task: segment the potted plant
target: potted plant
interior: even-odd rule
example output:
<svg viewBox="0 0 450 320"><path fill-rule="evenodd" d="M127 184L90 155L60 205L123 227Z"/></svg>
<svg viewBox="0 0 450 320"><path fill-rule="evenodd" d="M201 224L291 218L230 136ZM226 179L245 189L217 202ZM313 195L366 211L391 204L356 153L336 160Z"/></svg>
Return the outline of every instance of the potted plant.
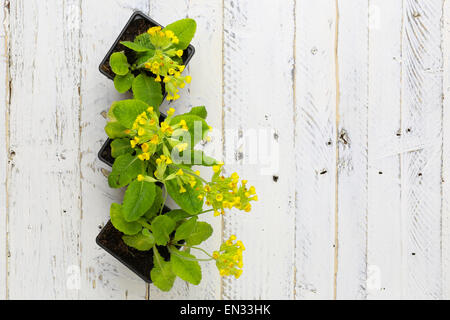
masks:
<svg viewBox="0 0 450 320"><path fill-rule="evenodd" d="M210 213L219 216L228 210L235 209L249 212L252 207L251 202L258 200L254 187L247 187L248 182L240 179L237 173L227 176L222 173L223 164L194 148L201 140L208 140L208 133L211 129L206 121L208 111L202 106L192 108L188 113L176 115L174 109L170 108L166 117L161 117L158 107L163 99L161 84L165 84L169 99L177 99L177 91L188 78L181 76L180 59L166 69L167 57L173 60L172 51L160 58L155 45L156 60L150 53L144 58L151 62L131 62L123 56L111 56L110 64L116 75L115 87L120 91L132 90L133 98L114 102L108 113L109 121L104 129L111 140L111 156L115 159L108 181L111 188L126 188L122 204L112 203L110 210L110 221L97 237L97 243L120 260L147 282L152 282L163 291L170 290L177 276L190 283L198 285L202 277L199 261L214 261L221 275L238 277L242 274L244 245L233 235L215 251L210 253L199 246L213 234L213 228L207 223L198 220L202 215ZM182 42L185 47L194 35L192 31L186 31L192 23L181 20L163 29L150 27L146 36L138 35L138 41L124 44L136 51L136 60L141 56L142 39L147 38L150 42L159 41L166 50L172 50L167 39L176 44ZM203 178L193 165L210 167L213 171L210 179ZM171 210L164 205L169 195L181 209ZM156 68L156 62L161 66Z"/></svg>
<svg viewBox="0 0 450 320"><path fill-rule="evenodd" d="M161 68L156 74L152 72L151 68L147 68L141 62L150 63L146 57L154 58L158 56L153 54L158 47L162 52L163 56L172 60L177 67L178 72L180 67L184 70L192 58L195 53L195 48L189 43L195 33L196 27L195 21L191 19L184 19L165 27L176 31L181 37L172 38L166 38L165 44L171 46L167 47L161 47L162 42L156 42L156 47L151 41L152 36L146 32L151 29L155 30L153 36L157 35L155 31L162 27L161 25L140 11L136 11L132 15L104 58L100 64L99 69L102 74L114 81L116 89L123 93L132 87L134 82L138 92L144 100L145 98L142 94L167 96L166 85L164 82L161 89L155 84L149 91L138 90L146 85L139 76L141 74L155 78L159 75L160 78L164 76L164 69L168 74L169 68ZM107 139L99 152L99 159L108 165L112 166L114 159L111 155L111 140ZM186 76L183 82L190 81L190 77ZM174 84L168 84L167 86L173 89ZM121 69L130 71L125 74ZM179 95L176 87L174 94ZM180 50L184 51L180 58ZM171 56L166 56L167 51ZM175 84L185 85L180 82ZM126 60L126 64L120 62ZM156 36L153 40L158 40ZM172 78L172 82L177 81Z"/></svg>

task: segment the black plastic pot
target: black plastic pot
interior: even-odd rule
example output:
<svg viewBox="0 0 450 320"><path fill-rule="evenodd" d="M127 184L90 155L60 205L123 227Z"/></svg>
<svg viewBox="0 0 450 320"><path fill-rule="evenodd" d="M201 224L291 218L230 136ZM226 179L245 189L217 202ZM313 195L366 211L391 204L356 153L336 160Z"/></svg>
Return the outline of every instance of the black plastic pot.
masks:
<svg viewBox="0 0 450 320"><path fill-rule="evenodd" d="M163 26L158 23L140 11L135 11L130 18L99 66L100 72L108 78L113 80L115 75L110 68L109 61L111 55L115 52L124 51L126 56L129 57L135 53L120 43L122 41L133 41L136 36L147 31L150 27L157 26ZM114 160L111 155L111 140L107 139L98 154L99 159L110 166L112 166ZM191 45L189 45L182 57L185 66L187 66L195 52L195 48ZM165 98L168 93L165 93L163 87L163 97Z"/></svg>
<svg viewBox="0 0 450 320"><path fill-rule="evenodd" d="M142 279L148 283L152 283L150 275L151 270L153 267L153 250L147 251L142 251L129 247L123 242L122 237L123 233L114 228L110 220L108 222L96 238L96 243L102 248L126 266ZM167 262L170 256L167 248L158 246L158 251ZM166 206L162 212L167 212L171 210Z"/></svg>

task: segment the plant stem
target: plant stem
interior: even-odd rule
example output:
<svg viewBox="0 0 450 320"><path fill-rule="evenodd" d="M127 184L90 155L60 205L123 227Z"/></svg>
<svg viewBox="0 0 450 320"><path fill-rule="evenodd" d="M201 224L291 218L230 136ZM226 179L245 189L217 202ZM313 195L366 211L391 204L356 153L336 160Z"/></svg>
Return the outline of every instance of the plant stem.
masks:
<svg viewBox="0 0 450 320"><path fill-rule="evenodd" d="M168 194L167 188L164 182L162 182L163 184L165 193L164 200L161 206L159 215L161 215L164 207L167 200Z"/></svg>
<svg viewBox="0 0 450 320"><path fill-rule="evenodd" d="M214 259L210 254L203 249L198 247L190 247L190 248L202 251L202 252L208 256L212 259Z"/></svg>
<svg viewBox="0 0 450 320"><path fill-rule="evenodd" d="M214 259L210 258L212 259L203 259L191 258L185 257L181 255L178 254L176 249L174 250L172 246L169 248L170 253L182 259L189 261L210 261Z"/></svg>
<svg viewBox="0 0 450 320"><path fill-rule="evenodd" d="M214 211L214 209L208 209L210 210L206 210L196 214L188 216L189 218L191 217L195 217L202 214Z"/></svg>

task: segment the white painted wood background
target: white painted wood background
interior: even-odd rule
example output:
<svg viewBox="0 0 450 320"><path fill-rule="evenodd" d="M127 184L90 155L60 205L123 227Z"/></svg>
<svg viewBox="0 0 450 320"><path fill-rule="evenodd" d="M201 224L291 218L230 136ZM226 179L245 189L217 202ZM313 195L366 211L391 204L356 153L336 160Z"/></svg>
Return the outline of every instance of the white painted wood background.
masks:
<svg viewBox="0 0 450 320"><path fill-rule="evenodd" d="M450 13L450 0L8 0L1 0L0 21L0 124L0 299L395 299L450 299ZM179 112L204 103L209 109L209 121L217 132L211 145L231 164L226 166L227 173L236 170L256 186L260 200L251 214L234 213L221 218L207 218L217 230L207 246L211 251L233 232L246 243L245 271L240 280L220 279L213 264L203 265L204 279L199 287L177 281L173 291L165 294L143 282L95 244L95 237L108 218L110 202L121 200L122 193L107 186L108 168L97 159L97 153L105 139L104 114L113 100L120 99L111 82L98 72L97 66L134 10L141 10L163 24L188 16L197 20L196 53L188 69L194 80L176 105ZM229 132L245 135L249 128L271 133L260 143L271 145L280 163L279 168L262 174L259 166L245 164L248 159L244 143Z"/></svg>

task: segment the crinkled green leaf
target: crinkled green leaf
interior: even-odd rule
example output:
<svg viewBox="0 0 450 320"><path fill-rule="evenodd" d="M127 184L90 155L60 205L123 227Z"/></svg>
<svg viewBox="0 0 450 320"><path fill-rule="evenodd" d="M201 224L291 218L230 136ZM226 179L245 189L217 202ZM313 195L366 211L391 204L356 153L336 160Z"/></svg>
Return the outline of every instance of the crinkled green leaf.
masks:
<svg viewBox="0 0 450 320"><path fill-rule="evenodd" d="M147 251L151 249L155 244L155 239L153 235L149 230L144 228L142 231L134 235L124 235L122 238L125 243L127 245L140 251Z"/></svg>
<svg viewBox="0 0 450 320"><path fill-rule="evenodd" d="M113 203L112 202L110 210L110 214L111 222L115 228L126 235L134 235L138 233L142 230L142 226L139 223L135 222L127 222L124 218L121 204Z"/></svg>
<svg viewBox="0 0 450 320"><path fill-rule="evenodd" d="M125 220L130 222L135 221L142 217L152 205L154 200L156 191L155 190L156 186L155 183L134 180L128 187L125 193L123 204L123 208L124 216Z"/></svg>
<svg viewBox="0 0 450 320"><path fill-rule="evenodd" d="M172 287L176 277L172 270L171 262L166 262L159 254L155 246L153 249L154 253L154 260L153 262L154 266L151 271L151 278L154 285L163 291L169 291Z"/></svg>
<svg viewBox="0 0 450 320"><path fill-rule="evenodd" d="M128 100L123 100L115 102L113 108L112 112L114 116L120 124L129 129L131 129L138 115L146 111L149 106L144 102L140 100L134 99L130 99Z"/></svg>
<svg viewBox="0 0 450 320"><path fill-rule="evenodd" d="M120 188L125 186L128 184L140 174L145 172L145 165L143 161L139 160L137 156L134 156L130 154L123 154L116 158L113 165L112 170L108 178L109 186L113 188Z"/></svg>
<svg viewBox="0 0 450 320"><path fill-rule="evenodd" d="M119 138L123 138L127 136L127 135L125 132L126 128L120 124L121 123L115 121L111 121L110 123L109 121L105 127L105 131L109 138L114 139Z"/></svg>
<svg viewBox="0 0 450 320"><path fill-rule="evenodd" d="M151 230L155 236L156 242L159 245L166 245L168 242L170 238L170 234L174 231L175 227L175 223L172 219L165 215L161 215L159 216L158 216L152 221L151 226Z"/></svg>
<svg viewBox="0 0 450 320"><path fill-rule="evenodd" d="M130 140L127 138L123 138L119 139L116 139L111 142L111 154L113 158L116 158L124 154L132 153L133 149L130 144Z"/></svg>
<svg viewBox="0 0 450 320"><path fill-rule="evenodd" d="M111 55L110 60L110 65L113 72L118 75L126 75L129 71L129 65L127 59L127 58L123 52L116 52Z"/></svg>
<svg viewBox="0 0 450 320"><path fill-rule="evenodd" d="M200 244L209 238L213 233L213 229L211 225L205 222L197 222L194 229L187 239L185 239L187 245L192 246L198 245Z"/></svg>
<svg viewBox="0 0 450 320"><path fill-rule="evenodd" d="M133 81L134 79L134 75L130 72L129 72L125 75L116 75L114 79L114 83L116 90L120 93L124 93L128 91L132 86Z"/></svg>
<svg viewBox="0 0 450 320"><path fill-rule="evenodd" d="M192 215L198 213L202 210L203 204L203 200L201 200L197 197L201 194L202 185L200 181L197 181L197 185L193 188L187 185L185 186L186 192L180 194L180 188L178 184L176 179L166 182L166 188L168 192L171 197L183 210Z"/></svg>
<svg viewBox="0 0 450 320"><path fill-rule="evenodd" d="M188 114L190 114L198 116L204 119L208 118L207 117L207 111L205 107L206 106L196 106L198 107L193 107L189 112Z"/></svg>
<svg viewBox="0 0 450 320"><path fill-rule="evenodd" d="M182 223L176 230L176 232L174 238L176 241L188 239L195 229L196 227L198 217L194 217Z"/></svg>
<svg viewBox="0 0 450 320"><path fill-rule="evenodd" d="M196 24L195 20L191 19L182 19L171 24L165 27L164 30L169 30L173 31L178 38L180 42L175 46L180 49L186 49L189 45L195 34L196 30Z"/></svg>
<svg viewBox="0 0 450 320"><path fill-rule="evenodd" d="M160 187L156 186L155 190L156 192L154 201L151 207L144 215L147 220L151 220L159 214L161 207L163 203L164 199L163 200L162 190Z"/></svg>
<svg viewBox="0 0 450 320"><path fill-rule="evenodd" d="M173 250L171 253L171 258L170 262L172 266L172 269L175 274L182 279L195 285L199 284L202 278L201 268L198 262L199 261L195 261L195 257L187 252L181 251L177 251Z"/></svg>
<svg viewBox="0 0 450 320"><path fill-rule="evenodd" d="M153 50L153 52L155 48L153 44L151 43L150 36L148 33L143 33L135 37L134 43L138 45L143 48L145 48L148 50Z"/></svg>
<svg viewBox="0 0 450 320"><path fill-rule="evenodd" d="M155 81L155 79L144 74L140 74L135 78L133 82L132 87L134 98L143 101L150 106L154 107L155 111L159 112L159 106L161 105L163 98L162 91L160 83Z"/></svg>

